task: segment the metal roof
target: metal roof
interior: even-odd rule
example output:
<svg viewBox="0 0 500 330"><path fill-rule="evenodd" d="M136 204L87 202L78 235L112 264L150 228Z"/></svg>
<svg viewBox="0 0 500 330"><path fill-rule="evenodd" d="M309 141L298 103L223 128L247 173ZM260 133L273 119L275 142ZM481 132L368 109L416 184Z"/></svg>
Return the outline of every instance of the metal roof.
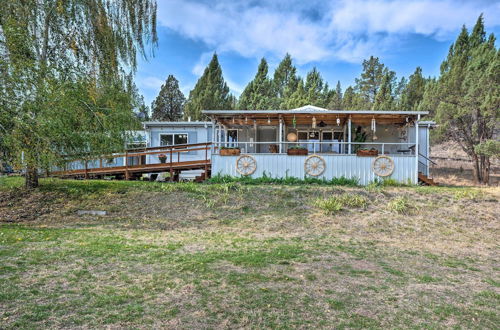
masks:
<svg viewBox="0 0 500 330"><path fill-rule="evenodd" d="M211 122L195 121L181 121L177 122L171 121L146 121L148 122L143 122L143 126L145 127L152 126L200 126L211 125Z"/></svg>
<svg viewBox="0 0 500 330"><path fill-rule="evenodd" d="M254 114L288 114L292 113L297 114L353 114L364 115L362 114L371 115L426 115L430 112L426 111L405 111L371 110L330 110L310 105L309 105L298 108L289 110L203 110L202 113L208 115L231 115Z"/></svg>

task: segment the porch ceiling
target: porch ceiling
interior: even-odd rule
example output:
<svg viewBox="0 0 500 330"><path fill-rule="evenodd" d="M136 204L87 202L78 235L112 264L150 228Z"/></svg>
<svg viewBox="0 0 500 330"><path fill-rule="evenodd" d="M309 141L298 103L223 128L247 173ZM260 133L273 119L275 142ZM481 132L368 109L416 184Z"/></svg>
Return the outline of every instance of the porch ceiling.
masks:
<svg viewBox="0 0 500 330"><path fill-rule="evenodd" d="M296 113L254 113L248 112L243 114L211 114L210 116L223 125L228 126L252 126L255 121L258 126L275 126L279 125L279 118L283 120L286 126L292 126L295 119L296 125L311 125L314 117L317 125L322 121L329 126L336 126L337 117L341 120L340 126L345 125L350 115L353 125L370 125L374 117L378 124L391 124L402 125L408 122L413 122L418 115L405 113L405 114L394 113L390 114L386 113L372 113L368 114L364 113L316 113L312 114Z"/></svg>

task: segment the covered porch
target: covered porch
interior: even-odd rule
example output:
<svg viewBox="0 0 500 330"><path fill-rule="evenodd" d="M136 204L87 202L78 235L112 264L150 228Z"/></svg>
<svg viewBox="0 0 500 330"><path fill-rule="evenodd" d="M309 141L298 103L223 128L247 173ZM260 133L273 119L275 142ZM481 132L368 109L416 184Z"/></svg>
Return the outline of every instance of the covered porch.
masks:
<svg viewBox="0 0 500 330"><path fill-rule="evenodd" d="M377 174L373 170L373 159L382 156L395 168L388 176L402 182L418 183L418 170L421 166L421 172L426 172L426 160L428 153L428 143L423 148L418 144L427 138L427 128L418 130L420 117L427 112L397 111L362 111L328 110L312 106L306 106L292 110L262 110L258 111L228 110L217 110L203 111L211 118L213 143L212 156L213 174L226 174L234 176L240 175L235 156L226 156L227 149L236 150L238 155L249 155L258 166L250 175L257 177L264 175L304 177L310 174L305 168L307 158L313 155L317 155L326 169L316 176L325 178L340 177L357 177L363 185L377 178Z"/></svg>

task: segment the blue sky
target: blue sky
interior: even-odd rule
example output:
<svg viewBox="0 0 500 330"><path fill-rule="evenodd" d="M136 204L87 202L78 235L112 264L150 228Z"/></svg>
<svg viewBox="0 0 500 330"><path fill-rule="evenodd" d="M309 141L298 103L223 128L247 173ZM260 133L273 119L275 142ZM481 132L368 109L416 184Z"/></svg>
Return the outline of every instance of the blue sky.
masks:
<svg viewBox="0 0 500 330"><path fill-rule="evenodd" d="M484 13L487 32L500 37L500 0L284 0L158 0L158 26L159 44L154 57L139 62L136 82L148 105L157 95L161 85L169 74L175 75L179 81L181 89L187 97L214 52L218 53L224 76L232 92L237 96L254 76L260 59L265 57L270 65L270 74L288 51L291 55L302 77L315 65L332 87L340 80L344 90L360 74L362 61L372 55L377 56L400 77L410 75L417 66L421 66L425 76L436 76L439 72L439 66L463 24L471 29L480 13Z"/></svg>

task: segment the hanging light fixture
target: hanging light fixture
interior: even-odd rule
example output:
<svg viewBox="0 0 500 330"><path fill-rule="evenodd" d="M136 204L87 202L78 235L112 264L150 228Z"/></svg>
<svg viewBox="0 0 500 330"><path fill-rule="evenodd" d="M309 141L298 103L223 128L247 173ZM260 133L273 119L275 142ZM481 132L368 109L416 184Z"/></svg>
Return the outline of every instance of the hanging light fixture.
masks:
<svg viewBox="0 0 500 330"><path fill-rule="evenodd" d="M232 120L232 124L235 124L235 119L233 115Z"/></svg>
<svg viewBox="0 0 500 330"><path fill-rule="evenodd" d="M337 119L336 120L337 126L340 126L340 122L341 122L339 117L337 114Z"/></svg>
<svg viewBox="0 0 500 330"><path fill-rule="evenodd" d="M257 130L257 121L254 119L253 121L254 129Z"/></svg>
<svg viewBox="0 0 500 330"><path fill-rule="evenodd" d="M374 133L376 130L376 121L374 117L373 116L371 123L371 129Z"/></svg>
<svg viewBox="0 0 500 330"><path fill-rule="evenodd" d="M245 117L245 124L249 123L248 122L248 117Z"/></svg>
<svg viewBox="0 0 500 330"><path fill-rule="evenodd" d="M270 124L271 124L271 121L269 116L268 115L267 123Z"/></svg>
<svg viewBox="0 0 500 330"><path fill-rule="evenodd" d="M316 128L316 119L314 116L312 119L312 128Z"/></svg>

